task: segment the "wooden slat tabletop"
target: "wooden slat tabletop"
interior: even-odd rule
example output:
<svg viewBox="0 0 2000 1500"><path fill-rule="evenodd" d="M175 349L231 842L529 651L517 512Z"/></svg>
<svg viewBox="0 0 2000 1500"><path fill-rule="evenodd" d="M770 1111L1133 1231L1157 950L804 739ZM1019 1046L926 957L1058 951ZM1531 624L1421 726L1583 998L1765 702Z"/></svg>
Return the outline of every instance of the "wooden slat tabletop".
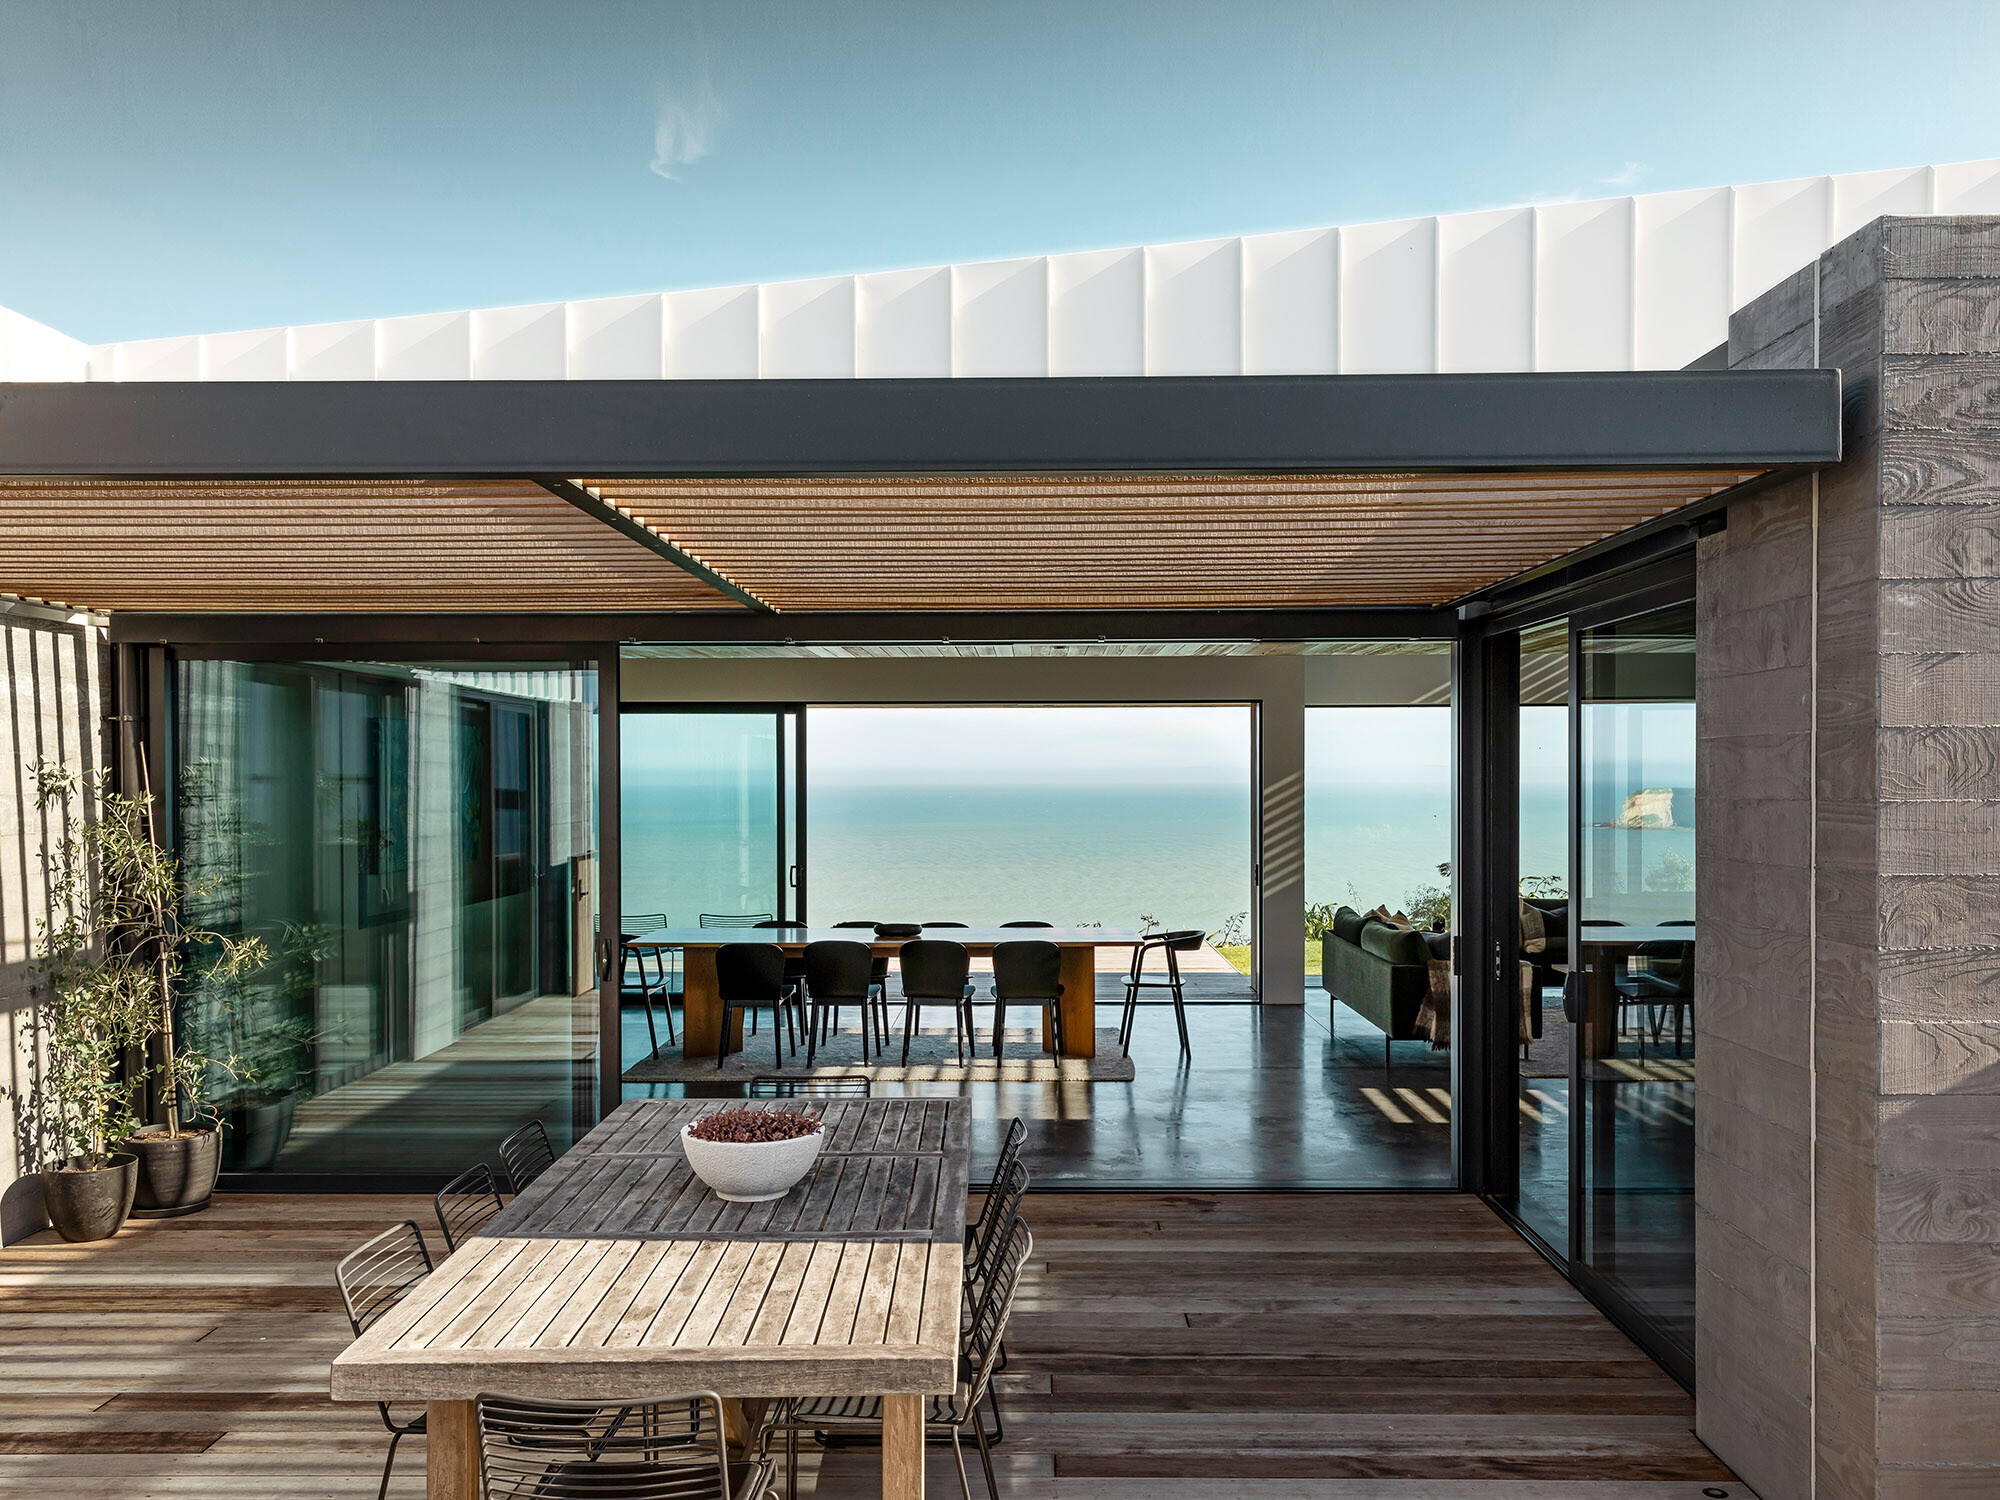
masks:
<svg viewBox="0 0 2000 1500"><path fill-rule="evenodd" d="M969 1130L968 1106L959 1099L819 1101L829 1139L812 1174L786 1197L769 1204L725 1204L691 1176L679 1143L680 1126L724 1101L635 1101L621 1106L334 1362L331 1391L337 1400L466 1400L486 1390L571 1399L613 1400L695 1385L739 1395L945 1392L955 1383Z"/></svg>

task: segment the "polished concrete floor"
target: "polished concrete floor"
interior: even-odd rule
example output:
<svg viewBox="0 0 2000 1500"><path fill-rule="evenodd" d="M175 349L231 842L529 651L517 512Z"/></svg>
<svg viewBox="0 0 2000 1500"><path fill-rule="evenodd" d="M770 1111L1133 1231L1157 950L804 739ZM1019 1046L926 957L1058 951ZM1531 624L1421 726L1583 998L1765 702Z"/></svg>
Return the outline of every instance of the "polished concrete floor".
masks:
<svg viewBox="0 0 2000 1500"><path fill-rule="evenodd" d="M1162 1189L1451 1187L1449 1055L1420 1042L1395 1042L1386 1067L1382 1033L1342 1006L1332 1018L1322 991L1305 1007L1215 1003L1188 1006L1191 1058L1182 1059L1171 1006L1141 1006L1130 1048L1137 1072L1134 1082L945 1084L910 1091L966 1092L975 1107L975 1178L992 1158L1005 1122L1019 1116L1029 1129L1025 1158L1039 1186ZM626 1059L643 1058L648 1048L643 1012L629 1008L624 1017ZM700 1085L626 1085L626 1097L659 1097L699 1091ZM990 1009L977 1015L982 1031L990 1022Z"/></svg>

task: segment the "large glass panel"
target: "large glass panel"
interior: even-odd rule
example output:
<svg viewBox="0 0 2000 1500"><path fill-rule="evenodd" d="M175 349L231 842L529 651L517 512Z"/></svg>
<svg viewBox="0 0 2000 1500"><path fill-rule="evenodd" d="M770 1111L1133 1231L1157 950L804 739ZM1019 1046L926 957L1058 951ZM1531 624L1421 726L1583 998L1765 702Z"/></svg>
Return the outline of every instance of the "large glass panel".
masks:
<svg viewBox="0 0 2000 1500"><path fill-rule="evenodd" d="M229 987L192 968L181 1025L214 1064L206 1096L226 1117L225 1162L233 1171L455 1173L530 1119L541 1121L559 1145L595 1116L596 988L590 960L596 847L596 675L582 668L192 661L177 667L175 827L196 926L262 942L269 962Z"/></svg>
<svg viewBox="0 0 2000 1500"><path fill-rule="evenodd" d="M664 917L667 927L696 927L704 919L786 917L780 784L781 713L627 710L621 717L621 889L629 930L642 918Z"/></svg>
<svg viewBox="0 0 2000 1500"><path fill-rule="evenodd" d="M1695 628L1691 604L1585 630L1581 635L1580 911L1583 1105L1582 1246L1584 1261L1691 1360L1693 1337L1694 1038L1692 1013L1694 946Z"/></svg>
<svg viewBox="0 0 2000 1500"><path fill-rule="evenodd" d="M1309 1015L1320 1031L1321 1089L1329 1115L1321 1148L1341 1165L1340 1178L1357 1184L1408 1185L1449 1182L1452 1109L1449 994L1452 724L1448 653L1431 652L1427 659L1395 659L1402 667L1417 667L1431 702L1330 705L1306 709L1306 927ZM1357 670L1382 662L1364 659L1346 664Z"/></svg>
<svg viewBox="0 0 2000 1500"><path fill-rule="evenodd" d="M1520 661L1518 811L1519 928L1515 1046L1518 1052L1518 1197L1509 1207L1559 1255L1568 1255L1570 1176L1570 1034L1560 999L1568 948L1569 838L1569 633L1566 621L1556 621L1524 633L1519 639Z"/></svg>

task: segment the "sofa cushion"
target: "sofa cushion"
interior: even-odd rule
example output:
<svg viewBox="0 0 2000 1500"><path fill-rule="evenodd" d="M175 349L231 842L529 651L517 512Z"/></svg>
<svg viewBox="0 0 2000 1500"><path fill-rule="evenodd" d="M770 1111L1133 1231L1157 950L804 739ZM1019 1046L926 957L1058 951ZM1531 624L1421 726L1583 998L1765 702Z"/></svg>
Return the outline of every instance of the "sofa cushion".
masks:
<svg viewBox="0 0 2000 1500"><path fill-rule="evenodd" d="M1364 919L1360 913L1350 907L1343 905L1336 912L1333 919L1332 929L1335 936L1348 943L1358 943Z"/></svg>
<svg viewBox="0 0 2000 1500"><path fill-rule="evenodd" d="M1423 934L1412 930L1395 928L1371 920L1362 929L1360 943L1363 950L1396 965L1411 965L1427 967L1430 955Z"/></svg>

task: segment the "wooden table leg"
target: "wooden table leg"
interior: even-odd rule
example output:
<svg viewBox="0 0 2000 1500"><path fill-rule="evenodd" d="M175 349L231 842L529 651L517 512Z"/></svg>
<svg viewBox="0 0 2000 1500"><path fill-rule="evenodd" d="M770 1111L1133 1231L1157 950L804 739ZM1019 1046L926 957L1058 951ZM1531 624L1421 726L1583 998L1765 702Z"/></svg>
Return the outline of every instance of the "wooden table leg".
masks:
<svg viewBox="0 0 2000 1500"><path fill-rule="evenodd" d="M478 1437L474 1402L468 1401L432 1401L427 1404L425 1440L426 1487L427 1500L479 1500L481 1486Z"/></svg>
<svg viewBox="0 0 2000 1500"><path fill-rule="evenodd" d="M882 1398L882 1500L924 1500L925 1437L923 1419L925 1398L917 1395L892 1395Z"/></svg>
<svg viewBox="0 0 2000 1500"><path fill-rule="evenodd" d="M683 1057L689 1059L715 1057L720 1049L723 1013L717 976L716 949L712 947L691 947L683 950ZM731 1050L740 1050L742 1043L742 1011L732 1013Z"/></svg>
<svg viewBox="0 0 2000 1500"><path fill-rule="evenodd" d="M1066 1056L1086 1059L1095 1057L1095 948L1088 946L1062 946L1060 980L1063 987L1061 1006ZM1047 1022L1045 1010L1043 1046L1045 1051L1054 1051L1054 1032Z"/></svg>

